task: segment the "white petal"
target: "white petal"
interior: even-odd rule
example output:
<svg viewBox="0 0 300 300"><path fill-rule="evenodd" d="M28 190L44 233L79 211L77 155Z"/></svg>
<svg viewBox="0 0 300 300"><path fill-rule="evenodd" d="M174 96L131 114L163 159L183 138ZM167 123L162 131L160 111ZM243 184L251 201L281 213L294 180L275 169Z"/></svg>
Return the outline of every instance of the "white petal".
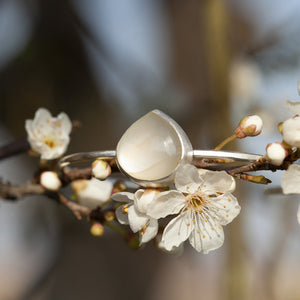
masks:
<svg viewBox="0 0 300 300"><path fill-rule="evenodd" d="M101 181L94 178L90 179L92 180L87 180L87 184L86 187L78 192L78 199L79 203L92 209L97 208L95 207L99 206L107 201L111 196L113 185L111 181Z"/></svg>
<svg viewBox="0 0 300 300"><path fill-rule="evenodd" d="M158 221L155 219L151 218L147 224L147 227L143 235L140 232L140 244L145 243L149 241L154 238L157 234L158 230Z"/></svg>
<svg viewBox="0 0 300 300"><path fill-rule="evenodd" d="M210 192L215 193L213 192L218 192L225 193L229 191L231 192L234 190L235 186L235 181L233 177L228 174L224 171L208 171L201 175L203 182L201 185L201 190Z"/></svg>
<svg viewBox="0 0 300 300"><path fill-rule="evenodd" d="M178 256L182 254L184 250L184 245L183 243L181 244L177 247L174 246L171 250L167 250L164 245L164 244L161 239L160 241L157 242L157 245L158 249L159 249L164 252L170 254L176 255Z"/></svg>
<svg viewBox="0 0 300 300"><path fill-rule="evenodd" d="M40 125L45 123L47 119L51 119L52 117L51 113L46 109L44 108L39 108L36 112L33 120L33 124L32 124L34 129L38 129L36 128L40 126Z"/></svg>
<svg viewBox="0 0 300 300"><path fill-rule="evenodd" d="M177 213L183 208L186 203L186 200L184 196L181 192L175 190L171 190L171 191L162 192L157 195L147 208L147 215L151 216L153 218L157 219L162 218L168 215Z"/></svg>
<svg viewBox="0 0 300 300"><path fill-rule="evenodd" d="M171 220L164 230L162 238L162 242L167 251L171 251L174 247L178 247L181 243L188 239L189 236L191 232L194 228L194 224L191 222L190 213L191 212L187 211L182 214Z"/></svg>
<svg viewBox="0 0 300 300"><path fill-rule="evenodd" d="M284 194L299 194L300 192L300 165L293 164L289 166L287 171L283 173L281 182L282 188Z"/></svg>
<svg viewBox="0 0 300 300"><path fill-rule="evenodd" d="M136 207L139 211L143 213L147 213L147 209L156 196L160 193L159 190L155 189L147 189L143 190L138 190L135 194L135 201L134 203Z"/></svg>
<svg viewBox="0 0 300 300"><path fill-rule="evenodd" d="M25 122L25 128L29 137L34 138L33 131L33 125L32 127L33 121L31 119L27 119Z"/></svg>
<svg viewBox="0 0 300 300"><path fill-rule="evenodd" d="M175 185L178 190L185 193L194 193L199 187L202 181L198 173L198 171L196 167L188 164L183 166L178 169L175 175Z"/></svg>
<svg viewBox="0 0 300 300"><path fill-rule="evenodd" d="M43 146L38 148L39 149L38 152L39 153L41 154L41 158L46 160L50 160L58 158L64 154L66 150L67 147L65 146L60 146L51 148L44 144ZM34 147L33 150L35 150Z"/></svg>
<svg viewBox="0 0 300 300"><path fill-rule="evenodd" d="M67 114L66 114L62 112L57 117L57 122L59 122L61 126L61 129L64 134L69 135L71 133L72 127L72 123Z"/></svg>
<svg viewBox="0 0 300 300"><path fill-rule="evenodd" d="M225 225L231 222L239 213L241 208L238 203L237 199L232 195L228 193L218 197L214 198L212 198L207 210L205 209L203 210L203 214L207 219L209 221L211 220L216 222L221 225Z"/></svg>
<svg viewBox="0 0 300 300"><path fill-rule="evenodd" d="M121 202L129 203L133 201L134 201L134 195L133 193L125 192L118 192L120 193L116 193L111 196L112 199L116 201Z"/></svg>
<svg viewBox="0 0 300 300"><path fill-rule="evenodd" d="M137 209L142 213L146 213L146 210L148 203L151 199L150 197L144 197L147 196L143 194L145 194L145 190L144 189L140 189L135 192L134 204Z"/></svg>
<svg viewBox="0 0 300 300"><path fill-rule="evenodd" d="M296 117L287 120L283 122L282 127L283 140L288 144L292 146L299 147L300 147L300 117Z"/></svg>
<svg viewBox="0 0 300 300"><path fill-rule="evenodd" d="M295 102L288 100L286 100L285 103L286 106L290 112L294 115L300 115L300 102ZM299 83L300 81L298 81L298 85ZM299 88L299 85L298 86Z"/></svg>
<svg viewBox="0 0 300 300"><path fill-rule="evenodd" d="M127 213L128 213L128 217L129 225L132 231L135 232L136 232L142 229L145 225L149 219L145 214L141 214L133 205L129 207Z"/></svg>
<svg viewBox="0 0 300 300"><path fill-rule="evenodd" d="M216 249L222 246L224 241L224 233L222 227L212 220L205 222L205 220L200 214L196 214L194 230L190 235L189 240L191 245L199 252L207 253L212 250Z"/></svg>
<svg viewBox="0 0 300 300"><path fill-rule="evenodd" d="M299 204L297 215L297 219L299 224L300 224L300 206Z"/></svg>
<svg viewBox="0 0 300 300"><path fill-rule="evenodd" d="M129 224L128 218L128 214L126 212L124 215L123 211L123 207L126 205L122 205L118 207L115 211L116 217L120 224Z"/></svg>

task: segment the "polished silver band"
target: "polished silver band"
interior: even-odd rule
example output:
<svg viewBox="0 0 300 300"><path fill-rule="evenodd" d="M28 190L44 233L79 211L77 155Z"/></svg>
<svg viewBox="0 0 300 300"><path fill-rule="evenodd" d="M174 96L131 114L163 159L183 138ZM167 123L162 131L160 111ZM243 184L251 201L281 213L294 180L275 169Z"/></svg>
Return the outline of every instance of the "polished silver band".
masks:
<svg viewBox="0 0 300 300"><path fill-rule="evenodd" d="M193 150L193 160L202 159L218 159L223 160L220 162L240 162L249 163L253 162L257 160L262 157L259 155L237 152L226 151L212 150ZM59 167L62 168L67 166L73 163L77 163L81 162L88 161L99 158L100 159L116 159L116 150L108 150L106 151L82 152L69 155L62 158L59 162Z"/></svg>

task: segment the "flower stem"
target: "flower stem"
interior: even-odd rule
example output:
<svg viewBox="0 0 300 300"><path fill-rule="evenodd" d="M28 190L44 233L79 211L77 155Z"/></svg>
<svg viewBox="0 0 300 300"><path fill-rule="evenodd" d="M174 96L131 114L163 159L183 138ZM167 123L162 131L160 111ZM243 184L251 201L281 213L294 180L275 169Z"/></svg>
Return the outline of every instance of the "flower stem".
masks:
<svg viewBox="0 0 300 300"><path fill-rule="evenodd" d="M224 140L217 146L213 149L216 150L221 150L224 146L230 142L235 140L237 138L236 134L232 134L234 135L230 136Z"/></svg>
<svg viewBox="0 0 300 300"><path fill-rule="evenodd" d="M124 236L128 233L126 231L122 229L117 226L116 226L110 222L104 221L103 224L107 226L121 234L123 236Z"/></svg>

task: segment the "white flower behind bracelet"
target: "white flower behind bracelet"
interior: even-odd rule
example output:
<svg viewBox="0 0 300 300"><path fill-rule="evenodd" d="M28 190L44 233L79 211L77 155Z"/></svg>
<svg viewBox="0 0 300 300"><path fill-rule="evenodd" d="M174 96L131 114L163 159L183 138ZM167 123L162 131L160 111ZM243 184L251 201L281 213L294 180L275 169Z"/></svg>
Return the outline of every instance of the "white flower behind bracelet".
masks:
<svg viewBox="0 0 300 300"><path fill-rule="evenodd" d="M57 117L53 117L47 109L43 108L39 108L36 112L33 120L26 120L25 126L28 136L28 141L30 145L32 150L40 154L42 159L50 160L55 159L59 157L65 153L69 143L70 139L69 135L71 134L72 124L68 116L64 113L60 113Z"/></svg>
<svg viewBox="0 0 300 300"><path fill-rule="evenodd" d="M197 168L191 165L185 165L178 170L175 177L175 185L177 190L172 190L160 193L155 198L149 205L147 209L147 215L155 219L166 217L167 215L180 213L175 218L171 220L164 230L162 238L162 242L165 248L170 251L188 239L191 245L199 252L207 253L212 250L219 248L224 243L224 235L222 226L231 222L240 212L240 207L236 199L231 193L235 187L235 182L233 178L223 171L219 172L203 170L197 170Z"/></svg>
<svg viewBox="0 0 300 300"><path fill-rule="evenodd" d="M118 207L115 212L118 220L121 224L128 224L134 233L139 232L140 238L140 244L148 242L156 236L158 231L158 223L157 219L149 217L146 212L149 206L152 202L157 194L159 193L159 189L138 189L135 193L123 192L117 193L112 195L112 199L119 202L124 202L124 204Z"/></svg>

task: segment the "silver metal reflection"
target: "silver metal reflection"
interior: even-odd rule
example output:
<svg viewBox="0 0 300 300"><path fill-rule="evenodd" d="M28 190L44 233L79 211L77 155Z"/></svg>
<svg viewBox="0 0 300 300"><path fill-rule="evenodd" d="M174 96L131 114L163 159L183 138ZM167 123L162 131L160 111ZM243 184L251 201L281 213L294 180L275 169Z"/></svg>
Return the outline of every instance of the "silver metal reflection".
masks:
<svg viewBox="0 0 300 300"><path fill-rule="evenodd" d="M60 169L75 163L97 159L116 159L119 170L130 180L142 186L149 187L154 187L167 186L173 183L176 171L181 165L186 164L199 159L214 160L219 159L224 163L240 162L242 164L247 164L257 160L262 156L245 153L225 151L205 150L193 150L189 139L181 127L171 118L159 110L154 110L142 117L130 126L125 132L118 143L116 151L112 150L105 151L85 152L72 154L62 158L59 163Z"/></svg>

